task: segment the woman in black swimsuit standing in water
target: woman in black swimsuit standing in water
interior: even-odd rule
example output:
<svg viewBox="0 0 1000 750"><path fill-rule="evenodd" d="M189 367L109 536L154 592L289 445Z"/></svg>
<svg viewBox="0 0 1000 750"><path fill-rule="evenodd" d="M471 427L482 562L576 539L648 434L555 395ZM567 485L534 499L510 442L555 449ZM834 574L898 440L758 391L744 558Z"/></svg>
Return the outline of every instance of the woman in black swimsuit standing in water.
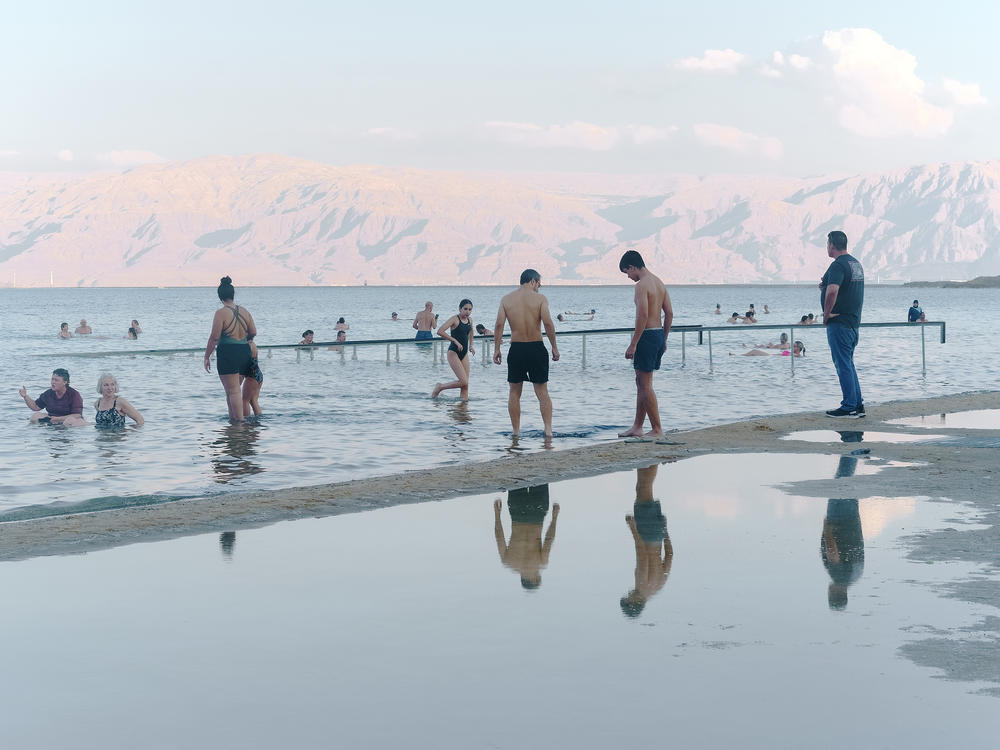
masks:
<svg viewBox="0 0 1000 750"><path fill-rule="evenodd" d="M216 350L218 376L225 389L230 422L241 422L244 418L244 400L240 390L241 379L251 374L251 352L248 340L256 336L257 332L251 313L234 304L235 291L230 276L222 277L217 293L223 305L215 314L204 357L205 372L211 372L211 353Z"/></svg>
<svg viewBox="0 0 1000 750"><path fill-rule="evenodd" d="M473 307L471 300L464 299L460 302L458 315L451 316L438 330L438 335L450 341L447 353L448 361L458 379L447 383L437 383L432 393L432 398L436 398L443 390L460 388L460 399L468 400L470 365L469 354L475 355L472 335L473 325L470 318Z"/></svg>

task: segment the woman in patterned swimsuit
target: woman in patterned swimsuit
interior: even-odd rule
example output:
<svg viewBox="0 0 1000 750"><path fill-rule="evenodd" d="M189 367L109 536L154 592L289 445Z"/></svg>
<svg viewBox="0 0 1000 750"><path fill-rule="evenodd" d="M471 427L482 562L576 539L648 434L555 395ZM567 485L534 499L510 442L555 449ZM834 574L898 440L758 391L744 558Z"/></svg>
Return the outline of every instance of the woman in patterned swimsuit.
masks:
<svg viewBox="0 0 1000 750"><path fill-rule="evenodd" d="M102 395L95 403L96 414L95 419L96 428L117 429L126 427L125 417L127 416L133 420L137 426L143 425L144 421L142 416L125 398L118 396L118 384L116 379L111 373L105 373L100 376L97 386L97 392Z"/></svg>
<svg viewBox="0 0 1000 750"><path fill-rule="evenodd" d="M229 276L222 278L217 290L218 296L223 305L215 314L204 357L204 367L207 373L211 371L211 354L215 351L218 375L225 390L230 421L234 423L243 421L244 415L244 400L241 390L241 382L250 371L251 351L248 343L257 333L252 314L234 303L235 290Z"/></svg>

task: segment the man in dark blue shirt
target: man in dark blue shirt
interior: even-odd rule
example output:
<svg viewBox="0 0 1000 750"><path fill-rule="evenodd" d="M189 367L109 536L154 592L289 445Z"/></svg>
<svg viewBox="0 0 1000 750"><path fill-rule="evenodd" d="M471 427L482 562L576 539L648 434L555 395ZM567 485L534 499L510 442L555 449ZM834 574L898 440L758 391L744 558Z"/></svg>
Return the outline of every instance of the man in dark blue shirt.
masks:
<svg viewBox="0 0 1000 750"><path fill-rule="evenodd" d="M842 391L842 401L840 407L826 412L827 416L838 418L861 418L865 416L862 394L853 360L854 351L858 341L858 334L864 298L864 273L860 262L847 252L847 235L841 231L833 231L828 234L827 253L833 260L823 277L820 284L824 323L833 361Z"/></svg>
<svg viewBox="0 0 1000 750"><path fill-rule="evenodd" d="M923 312L919 305L918 300L914 300L912 305L908 312L908 322L922 322L925 320Z"/></svg>

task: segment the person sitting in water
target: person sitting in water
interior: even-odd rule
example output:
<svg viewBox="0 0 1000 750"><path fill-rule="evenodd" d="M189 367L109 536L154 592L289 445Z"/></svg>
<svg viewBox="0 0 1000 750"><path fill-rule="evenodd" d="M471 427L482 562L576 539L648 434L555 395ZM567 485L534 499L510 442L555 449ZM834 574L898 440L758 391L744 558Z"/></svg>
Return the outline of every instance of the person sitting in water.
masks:
<svg viewBox="0 0 1000 750"><path fill-rule="evenodd" d="M52 373L50 381L51 387L34 400L29 397L24 386L19 389L19 393L27 406L34 412L29 419L34 423L41 423L65 424L69 426L79 426L87 424L82 417L83 405L82 397L79 392L69 386L70 374L65 368L57 368Z"/></svg>
<svg viewBox="0 0 1000 750"><path fill-rule="evenodd" d="M815 318L814 314L810 313L809 313L807 317L808 317L808 324L813 325L811 324L815 324Z"/></svg>
<svg viewBox="0 0 1000 750"><path fill-rule="evenodd" d="M755 312L752 308L747 311L743 318L743 324L753 324L758 323L755 316Z"/></svg>
<svg viewBox="0 0 1000 750"><path fill-rule="evenodd" d="M726 322L731 324L735 323L739 323L744 318L737 312L733 312L730 318Z"/></svg>
<svg viewBox="0 0 1000 750"><path fill-rule="evenodd" d="M475 326L477 336L478 335L491 337L494 336L494 331L486 328L485 325L480 323Z"/></svg>
<svg viewBox="0 0 1000 750"><path fill-rule="evenodd" d="M313 344L314 338L314 331L311 329L306 329L302 334L302 339L299 343L299 346L308 346Z"/></svg>
<svg viewBox="0 0 1000 750"><path fill-rule="evenodd" d="M795 340L792 351L786 349L779 352L771 352L756 348L744 353L744 356L767 356L773 354L780 356L789 356L802 357L805 353L805 347L801 341Z"/></svg>
<svg viewBox="0 0 1000 750"><path fill-rule="evenodd" d="M769 314L770 312L769 308L767 304L765 304L763 308L764 315L765 314Z"/></svg>
<svg viewBox="0 0 1000 750"><path fill-rule="evenodd" d="M808 315L805 314L801 316L799 323L801 325L807 325L809 324L809 320Z"/></svg>
<svg viewBox="0 0 1000 750"><path fill-rule="evenodd" d="M92 329L87 323L86 319L81 319L79 326L75 329L74 333L78 335L88 335L93 333Z"/></svg>
<svg viewBox="0 0 1000 750"><path fill-rule="evenodd" d="M433 340L433 334L431 330L436 322L436 317L433 312L433 303L429 301L425 303L425 308L415 316L412 326L417 332L414 340L429 342Z"/></svg>
<svg viewBox="0 0 1000 750"><path fill-rule="evenodd" d="M350 329L350 326L346 322L344 317L340 317L337 322L335 326L335 331L346 331Z"/></svg>
<svg viewBox="0 0 1000 750"><path fill-rule="evenodd" d="M780 335L778 343L769 343L765 345L761 345L765 348L778 349L786 350L789 349L789 339L788 334L783 332Z"/></svg>
<svg viewBox="0 0 1000 750"><path fill-rule="evenodd" d="M67 322L62 322L60 328L60 330L57 335L57 338L62 339L68 339L73 338L73 334L69 330Z"/></svg>
<svg viewBox="0 0 1000 750"><path fill-rule="evenodd" d="M95 426L99 428L112 429L124 428L126 415L133 420L137 426L143 425L144 421L142 416L125 398L118 395L119 387L116 379L111 373L104 373L98 378L97 391L101 396L94 405L96 411L95 420Z"/></svg>
<svg viewBox="0 0 1000 750"><path fill-rule="evenodd" d="M138 337L138 333L134 327L129 327L127 334L123 336L123 339L136 340Z"/></svg>
<svg viewBox="0 0 1000 750"><path fill-rule="evenodd" d="M926 317L919 304L918 300L915 299L908 311L908 322L926 322Z"/></svg>
<svg viewBox="0 0 1000 750"><path fill-rule="evenodd" d="M137 335L143 332L141 327L136 319L131 320L131 326L135 331Z"/></svg>
<svg viewBox="0 0 1000 750"><path fill-rule="evenodd" d="M720 315L722 314L721 303L717 303L715 310L715 314Z"/></svg>
<svg viewBox="0 0 1000 750"><path fill-rule="evenodd" d="M398 316L397 312L392 312L391 315L391 320L394 322L398 322Z"/></svg>

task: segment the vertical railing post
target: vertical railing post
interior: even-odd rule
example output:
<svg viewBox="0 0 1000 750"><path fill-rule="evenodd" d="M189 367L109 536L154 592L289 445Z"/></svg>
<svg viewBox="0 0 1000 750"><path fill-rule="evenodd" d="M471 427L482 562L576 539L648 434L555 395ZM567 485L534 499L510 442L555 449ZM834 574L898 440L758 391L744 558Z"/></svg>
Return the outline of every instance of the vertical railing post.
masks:
<svg viewBox="0 0 1000 750"><path fill-rule="evenodd" d="M395 345L395 358L396 362L400 362L399 349L399 345L397 342Z"/></svg>
<svg viewBox="0 0 1000 750"><path fill-rule="evenodd" d="M355 344L352 348L352 360L357 360L357 347Z"/></svg>
<svg viewBox="0 0 1000 750"><path fill-rule="evenodd" d="M708 331L709 360L710 372L713 368L712 341L712 332Z"/></svg>
<svg viewBox="0 0 1000 750"><path fill-rule="evenodd" d="M386 344L386 366L389 366L391 362L391 346L390 344Z"/></svg>
<svg viewBox="0 0 1000 750"><path fill-rule="evenodd" d="M686 332L682 330L682 365L686 363Z"/></svg>
<svg viewBox="0 0 1000 750"><path fill-rule="evenodd" d="M582 334L582 362L581 366L584 370L586 366L587 338L586 334Z"/></svg>
<svg viewBox="0 0 1000 750"><path fill-rule="evenodd" d="M789 328L789 333L790 356L791 364L791 372L794 377L795 372L795 368L794 339L794 329Z"/></svg>
<svg viewBox="0 0 1000 750"><path fill-rule="evenodd" d="M925 332L925 326L921 323L921 344L922 366L922 374L926 375L926 355Z"/></svg>

